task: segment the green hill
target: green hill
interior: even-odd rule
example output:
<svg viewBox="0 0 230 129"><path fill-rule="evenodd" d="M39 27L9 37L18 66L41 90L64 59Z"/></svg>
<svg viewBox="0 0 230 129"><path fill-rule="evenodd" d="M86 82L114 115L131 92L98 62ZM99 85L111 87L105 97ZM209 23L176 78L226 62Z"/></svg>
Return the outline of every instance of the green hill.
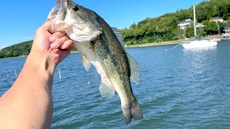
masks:
<svg viewBox="0 0 230 129"><path fill-rule="evenodd" d="M0 58L12 57L23 56L28 55L32 46L33 41L28 41L21 43L17 44L4 48L1 50L0 51ZM77 51L75 47L73 47L71 51Z"/></svg>
<svg viewBox="0 0 230 129"><path fill-rule="evenodd" d="M19 56L28 55L30 51L32 44L33 41L29 41L25 42L14 45L4 48L1 50L0 51L0 58L11 57L15 57Z"/></svg>

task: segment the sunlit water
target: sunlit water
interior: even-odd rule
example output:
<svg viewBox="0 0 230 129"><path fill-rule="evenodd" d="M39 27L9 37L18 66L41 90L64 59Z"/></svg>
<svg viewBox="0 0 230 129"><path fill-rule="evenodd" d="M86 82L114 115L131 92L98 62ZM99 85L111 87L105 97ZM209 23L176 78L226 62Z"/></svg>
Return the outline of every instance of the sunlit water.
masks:
<svg viewBox="0 0 230 129"><path fill-rule="evenodd" d="M102 98L98 90L100 82L100 77L93 67L87 73L80 62L79 54L72 54L57 67L54 78L53 87L54 111L52 129L71 129L80 128L84 129L89 128L95 129L108 128L127 128L138 129L143 128L147 129L158 128L192 128L190 129L205 128L222 129L230 127L230 48L230 41L223 41L218 44L217 48L213 48L200 50L185 50L180 46L174 48L174 45L154 47L127 49L128 53L134 57L140 65L142 75L139 84L132 83L133 90L135 95L138 100L143 111L143 120L132 121L129 125L125 125L120 106L120 101L118 95L110 99ZM26 58L9 58L0 60L0 96L12 85L21 69ZM60 70L62 79L60 79L58 70Z"/></svg>

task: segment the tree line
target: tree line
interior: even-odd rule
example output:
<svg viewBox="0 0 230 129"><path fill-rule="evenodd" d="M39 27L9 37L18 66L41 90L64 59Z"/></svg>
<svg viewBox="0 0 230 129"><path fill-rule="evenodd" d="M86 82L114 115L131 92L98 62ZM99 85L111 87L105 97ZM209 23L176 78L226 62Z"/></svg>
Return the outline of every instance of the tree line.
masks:
<svg viewBox="0 0 230 129"><path fill-rule="evenodd" d="M133 24L128 28L123 29L122 32L124 40L127 45L131 45L149 43L167 41L175 40L194 37L193 25L185 29L187 30L181 30L178 25L179 21L183 21L186 19L193 19L193 9L191 6L189 9L185 9L177 10L176 12L172 13L168 13L156 18L147 18L144 20L136 24L136 23ZM212 35L220 33L224 33L224 28L230 26L230 0L211 0L207 1L204 1L197 5L196 8L196 16L197 22L202 23L206 26L201 28L197 28L197 33L199 36L203 36ZM215 17L219 17L223 18L226 22L218 23L219 25L218 26L216 22L210 22L210 19Z"/></svg>
<svg viewBox="0 0 230 129"><path fill-rule="evenodd" d="M1 50L0 51L0 58L13 57L23 56L28 55L30 51L32 46L33 40L29 41L28 41L17 44L4 48ZM76 48L73 47L71 51L76 51Z"/></svg>
<svg viewBox="0 0 230 129"><path fill-rule="evenodd" d="M28 41L21 43L17 44L4 48L1 50L0 51L0 58L11 57L15 57L19 56L28 55L30 51L32 45L32 41Z"/></svg>

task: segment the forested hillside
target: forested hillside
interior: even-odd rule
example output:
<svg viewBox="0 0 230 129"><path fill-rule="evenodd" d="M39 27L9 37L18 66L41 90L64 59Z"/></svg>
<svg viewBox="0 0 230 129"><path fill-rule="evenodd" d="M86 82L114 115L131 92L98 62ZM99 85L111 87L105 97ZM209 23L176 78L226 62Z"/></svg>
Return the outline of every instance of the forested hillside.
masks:
<svg viewBox="0 0 230 129"><path fill-rule="evenodd" d="M7 47L1 50L0 51L0 58L10 57L14 57L19 56L28 55L30 51L32 45L32 41L29 41L25 42L14 45Z"/></svg>
<svg viewBox="0 0 230 129"><path fill-rule="evenodd" d="M175 40L186 38L190 38L194 36L193 31L193 26L187 28L185 32L178 27L178 23L186 19L193 19L193 11L192 6L191 8L183 10L178 10L174 13L169 13L156 18L147 18L144 20L136 24L135 23L129 28L123 29L122 32L124 40L127 45L142 44L146 43L166 41ZM230 0L211 0L209 1L205 1L196 6L196 16L197 22L204 23L205 27L201 28L198 28L197 33L200 36L204 36L209 35L218 34L218 30L217 25L215 22L209 22L210 19L216 17L220 17L224 19L226 21L223 23L219 23L220 30L223 34L224 27L229 26L230 26ZM186 34L186 37L182 35Z"/></svg>

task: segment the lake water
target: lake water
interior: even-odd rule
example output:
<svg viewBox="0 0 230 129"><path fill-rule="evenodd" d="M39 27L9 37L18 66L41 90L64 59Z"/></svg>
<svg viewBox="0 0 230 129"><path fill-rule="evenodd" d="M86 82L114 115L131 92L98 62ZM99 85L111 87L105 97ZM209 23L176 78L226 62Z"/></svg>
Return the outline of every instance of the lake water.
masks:
<svg viewBox="0 0 230 129"><path fill-rule="evenodd" d="M176 47L173 45L154 47L138 48L127 49L127 52L135 58L140 65L142 74L139 84L132 84L134 94L138 100L142 109L144 118L141 120L132 121L129 125L125 125L124 120L120 106L120 101L117 95L110 99L101 98L98 88L100 83L100 77L93 67L87 73L80 62L79 54L72 54L57 67L54 78L53 87L54 111L53 118L52 129L76 129L80 128L85 129L89 128L94 129L110 128L114 129L119 128L142 129L165 128L180 128L199 129L203 128L207 129L224 129L230 127L230 41L222 41L214 48L199 50L184 50L180 45ZM0 96L10 87L15 80L17 75L22 68L25 58L14 58L0 59ZM58 71L60 70L62 78L60 81Z"/></svg>

